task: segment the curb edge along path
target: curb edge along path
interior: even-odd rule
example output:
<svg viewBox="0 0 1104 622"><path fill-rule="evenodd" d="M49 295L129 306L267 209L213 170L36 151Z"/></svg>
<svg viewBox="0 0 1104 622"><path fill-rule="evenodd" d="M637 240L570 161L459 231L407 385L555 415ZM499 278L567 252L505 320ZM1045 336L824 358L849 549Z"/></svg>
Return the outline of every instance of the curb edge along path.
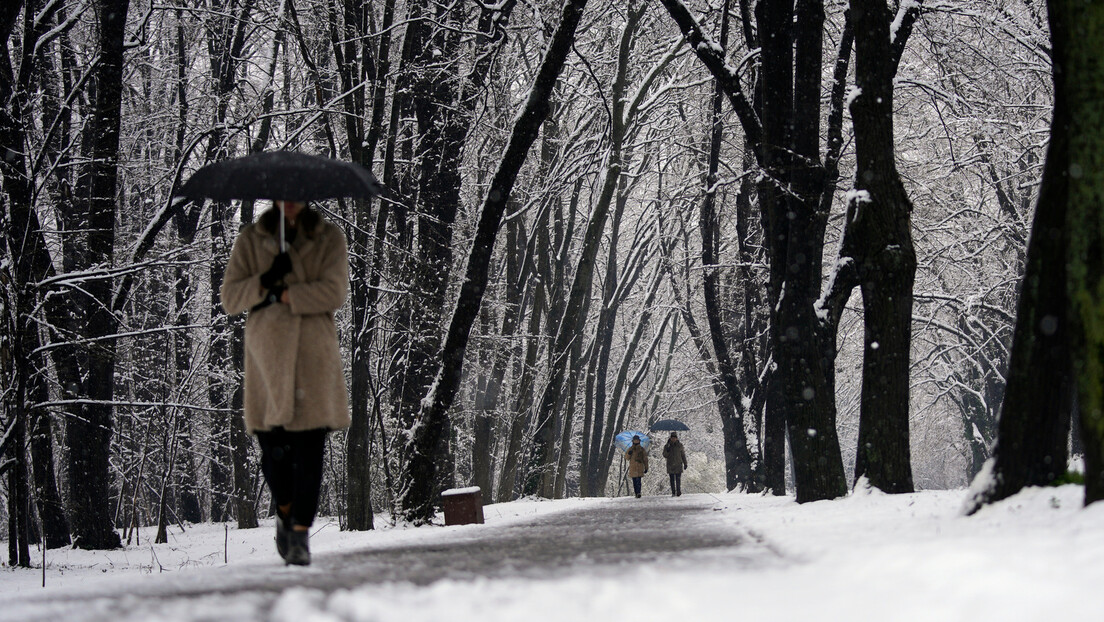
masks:
<svg viewBox="0 0 1104 622"><path fill-rule="evenodd" d="M708 567L747 569L786 562L775 547L739 524L732 503L708 494L689 494L679 498L664 497L597 499L593 503L524 520L492 521L488 524L445 528L416 542L367 547L343 553L320 553L309 568L257 565L219 570L205 569L146 577L122 577L114 592L71 590L33 596L8 603L18 608L20 620L35 620L210 619L267 620L274 604L287 589L303 588L328 594L336 591L391 584L425 587L442 580L463 581L517 579L536 580L586 576L609 579L636 567L656 566L665 571Z"/></svg>

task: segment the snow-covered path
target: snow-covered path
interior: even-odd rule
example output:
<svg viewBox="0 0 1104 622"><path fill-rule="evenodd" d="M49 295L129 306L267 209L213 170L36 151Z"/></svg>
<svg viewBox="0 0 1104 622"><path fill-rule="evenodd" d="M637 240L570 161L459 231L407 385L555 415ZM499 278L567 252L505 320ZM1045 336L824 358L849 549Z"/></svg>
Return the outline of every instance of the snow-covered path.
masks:
<svg viewBox="0 0 1104 622"><path fill-rule="evenodd" d="M928 491L894 496L864 489L838 500L799 504L791 497L731 494L606 499L524 500L485 507L486 525L398 528L383 524L371 532L341 532L331 518L321 521L311 539L316 561L310 568L286 568L273 552L271 520L259 529L239 530L213 523L172 528L169 544L149 545L151 530L125 549L108 552L49 550L46 587L41 587L41 569L0 568L0 621L89 620L335 622L542 622L631 620L637 622L740 620L759 622L1040 622L1052 620L1099 620L1104 612L1104 502L1082 508L1082 487L1032 488L967 518L959 512L966 491Z"/></svg>
<svg viewBox="0 0 1104 622"><path fill-rule="evenodd" d="M646 566L686 572L717 564L735 570L776 563L779 556L740 528L721 499L712 495L685 495L679 498L658 497L607 499L564 505L565 510L541 514L529 519L491 520L488 524L434 529L413 539L400 537L346 551L317 553L310 568L284 567L271 553L270 562L131 578L125 585L113 584L69 588L57 593L46 590L19 600L21 620L114 620L219 619L250 620L279 619L304 606L317 615L336 594L364 593L366 588L411 589L436 585L468 585L472 590L493 581L528 581L589 578L609 580ZM350 619L339 612L333 619Z"/></svg>

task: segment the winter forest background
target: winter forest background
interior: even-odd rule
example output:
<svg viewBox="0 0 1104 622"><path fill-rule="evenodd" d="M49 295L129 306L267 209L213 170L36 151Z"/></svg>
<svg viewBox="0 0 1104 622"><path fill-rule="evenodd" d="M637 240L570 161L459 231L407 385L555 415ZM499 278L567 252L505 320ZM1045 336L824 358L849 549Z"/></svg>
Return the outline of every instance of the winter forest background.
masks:
<svg viewBox="0 0 1104 622"><path fill-rule="evenodd" d="M885 490L965 487L991 455L1055 99L1046 5L1032 0L865 1L603 0L28 0L5 2L0 12L0 148L4 203L0 301L3 317L2 487L13 564L20 561L19 541L110 548L139 525L235 520L245 528L269 512L253 444L239 421L243 318L224 316L216 296L233 237L269 204L178 203L172 191L203 164L256 151L290 149L361 162L388 188L381 200L317 204L351 242L352 291L338 318L351 395L354 427L331 436L322 509L351 529L370 529L376 511L426 520L425 491L478 484L487 500L617 494L620 481L613 434L667 417L687 422L692 484L700 489L795 490L800 498L830 498L863 474ZM474 312L455 396L434 412L442 345L466 309ZM480 214L504 198L480 300L460 292L466 269L478 263ZM540 72L552 72L546 108L526 104ZM506 148L527 135L534 143L520 154ZM517 172L509 194L499 192L507 169ZM863 423L866 399L883 420Z"/></svg>

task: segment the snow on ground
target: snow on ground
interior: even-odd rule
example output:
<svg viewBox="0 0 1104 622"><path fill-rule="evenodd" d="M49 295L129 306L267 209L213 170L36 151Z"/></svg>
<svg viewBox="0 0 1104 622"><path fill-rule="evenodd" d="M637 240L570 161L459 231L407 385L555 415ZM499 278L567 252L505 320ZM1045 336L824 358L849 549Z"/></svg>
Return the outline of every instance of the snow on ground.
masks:
<svg viewBox="0 0 1104 622"><path fill-rule="evenodd" d="M797 505L792 498L731 494L692 498L715 510L699 519L738 530L773 555L761 564L728 564L724 555L680 565L637 563L608 572L550 573L546 578L444 579L427 586L390 583L327 592L298 588L282 592L265 615L276 622L385 621L467 621L656 620L892 620L985 621L1096 620L1104 614L1104 503L1081 508L1082 487L1031 489L968 518L959 514L965 491L927 491L903 496L861 490L845 499ZM175 574L174 582L203 584L218 578L284 571L272 550L272 526L270 520L257 530L237 530L220 524L171 529L170 543L150 546L152 531L142 531L141 543L115 552L47 551L46 588L41 587L42 570L0 568L0 620L21 620L29 611L28 599L52 592L59 596L80 593L124 599L134 585ZM486 525L439 528L384 528L362 533L341 532L333 521L316 522L311 545L317 559L339 551L419 545L446 546L453 540L484 537L542 516L634 500L519 501L485 507ZM133 619L171 620L228 619L236 609L258 612L254 593L238 600L224 595L167 603L153 615L147 607ZM676 538L680 524L666 526Z"/></svg>

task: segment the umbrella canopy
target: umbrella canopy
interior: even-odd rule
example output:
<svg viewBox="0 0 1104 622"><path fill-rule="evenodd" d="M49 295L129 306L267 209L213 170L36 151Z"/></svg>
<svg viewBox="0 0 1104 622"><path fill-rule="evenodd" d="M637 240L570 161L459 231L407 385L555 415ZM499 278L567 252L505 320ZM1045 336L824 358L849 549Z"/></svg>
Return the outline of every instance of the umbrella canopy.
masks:
<svg viewBox="0 0 1104 622"><path fill-rule="evenodd" d="M634 436L640 436L641 444L646 450L650 446L651 440L645 433L633 430L627 430L617 434L614 438L614 443L622 452L626 451L632 444L632 440Z"/></svg>
<svg viewBox="0 0 1104 622"><path fill-rule="evenodd" d="M680 421L673 419L664 419L654 422L649 429L651 431L690 431L689 427Z"/></svg>
<svg viewBox="0 0 1104 622"><path fill-rule="evenodd" d="M176 196L194 199L211 199L220 201L269 199L295 201L314 201L343 197L368 198L380 194L381 187L369 171L361 165L329 158L288 151L272 151L259 153L209 164L196 171L177 192Z"/></svg>

